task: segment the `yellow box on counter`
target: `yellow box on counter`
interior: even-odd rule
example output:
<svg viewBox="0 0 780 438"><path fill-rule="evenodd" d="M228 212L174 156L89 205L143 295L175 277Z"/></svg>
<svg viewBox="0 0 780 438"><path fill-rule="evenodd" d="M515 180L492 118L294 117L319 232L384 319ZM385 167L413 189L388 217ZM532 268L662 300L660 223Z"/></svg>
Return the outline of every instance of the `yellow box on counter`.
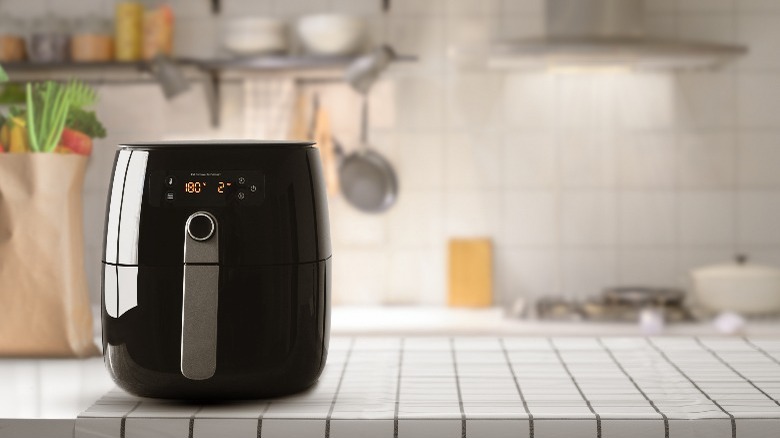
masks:
<svg viewBox="0 0 780 438"><path fill-rule="evenodd" d="M448 304L452 307L490 307L493 303L492 241L488 238L473 238L471 239L450 239L448 247Z"/></svg>

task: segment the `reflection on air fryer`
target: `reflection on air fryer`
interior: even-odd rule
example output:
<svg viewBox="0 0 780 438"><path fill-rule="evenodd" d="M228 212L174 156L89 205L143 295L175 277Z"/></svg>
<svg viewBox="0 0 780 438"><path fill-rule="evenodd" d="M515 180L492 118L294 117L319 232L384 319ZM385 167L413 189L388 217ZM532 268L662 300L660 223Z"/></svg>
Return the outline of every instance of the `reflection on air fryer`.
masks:
<svg viewBox="0 0 780 438"><path fill-rule="evenodd" d="M325 364L329 336L331 251L327 204L318 150L307 143L244 143L138 144L121 146L117 154L107 220L103 284L103 341L107 367L119 386L138 396L186 399L260 398L303 390L315 382ZM176 169L224 169L206 172Z"/></svg>

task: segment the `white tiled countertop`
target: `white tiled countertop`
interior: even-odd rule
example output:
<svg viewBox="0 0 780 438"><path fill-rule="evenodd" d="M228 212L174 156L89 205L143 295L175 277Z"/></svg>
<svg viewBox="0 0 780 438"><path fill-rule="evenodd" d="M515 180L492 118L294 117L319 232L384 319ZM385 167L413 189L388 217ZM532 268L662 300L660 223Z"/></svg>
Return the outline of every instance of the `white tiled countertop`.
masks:
<svg viewBox="0 0 780 438"><path fill-rule="evenodd" d="M104 367L102 357L82 360L74 359L0 359L0 437L47 437L73 437L75 417L114 386Z"/></svg>
<svg viewBox="0 0 780 438"><path fill-rule="evenodd" d="M420 337L416 338L383 337L333 338L328 363L318 385L304 393L278 399L205 406L136 398L111 387L100 360L0 361L0 437L36 436L115 437L302 437L427 437L532 437L536 438L621 437L775 437L780 427L780 338L667 337L649 338Z"/></svg>
<svg viewBox="0 0 780 438"><path fill-rule="evenodd" d="M731 338L503 338L336 338L332 344L328 364L318 384L308 392L279 399L212 406L187 405L139 399L114 390L78 416L75 437L206 437L215 436L280 438L284 437L341 438L531 437L538 438L700 437L719 438L775 437L780 427L780 341Z"/></svg>

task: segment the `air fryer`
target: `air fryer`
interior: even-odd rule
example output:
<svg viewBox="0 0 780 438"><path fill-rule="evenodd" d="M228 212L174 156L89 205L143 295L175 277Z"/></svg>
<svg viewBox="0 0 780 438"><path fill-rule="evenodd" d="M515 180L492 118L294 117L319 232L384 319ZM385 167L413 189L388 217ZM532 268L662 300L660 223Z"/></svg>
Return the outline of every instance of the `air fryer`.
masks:
<svg viewBox="0 0 780 438"><path fill-rule="evenodd" d="M102 305L104 361L112 377L122 389L139 396L181 399L233 399L270 397L303 390L316 382L325 364L329 337L331 256L327 202L319 153L310 142L163 142L119 145L107 206L103 262Z"/></svg>

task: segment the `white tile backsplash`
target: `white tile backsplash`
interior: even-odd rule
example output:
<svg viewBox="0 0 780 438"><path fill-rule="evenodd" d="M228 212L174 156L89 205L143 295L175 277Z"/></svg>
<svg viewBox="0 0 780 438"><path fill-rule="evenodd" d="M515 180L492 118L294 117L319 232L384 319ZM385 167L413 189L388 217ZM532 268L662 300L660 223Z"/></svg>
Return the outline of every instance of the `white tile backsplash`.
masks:
<svg viewBox="0 0 780 438"><path fill-rule="evenodd" d="M622 248L618 255L618 283L624 285L651 284L666 287L676 287L683 286L682 281L678 274L677 268L678 264L677 252L673 246L658 248Z"/></svg>
<svg viewBox="0 0 780 438"><path fill-rule="evenodd" d="M740 144L738 151L739 155L738 166L738 185L743 188L780 189L780 130L770 130L768 131L741 131L739 140Z"/></svg>
<svg viewBox="0 0 780 438"><path fill-rule="evenodd" d="M634 73L616 76L616 122L618 127L626 129L667 129L675 127L676 123L675 92L673 76L661 73Z"/></svg>
<svg viewBox="0 0 780 438"><path fill-rule="evenodd" d="M502 232L500 236L500 245L524 245L551 246L555 244L558 235L557 224L557 201L554 193L550 191L508 191L503 194L502 216L503 214Z"/></svg>
<svg viewBox="0 0 780 438"><path fill-rule="evenodd" d="M511 189L516 188L551 189L556 186L558 174L558 158L559 154L555 136L552 132L533 132L516 130L506 132L503 143L504 151L502 161L503 186Z"/></svg>
<svg viewBox="0 0 780 438"><path fill-rule="evenodd" d="M578 128L590 130L598 130L615 126L615 94L620 74L582 74L560 73L554 75L557 85L558 93L556 101L560 104L557 113L557 123L563 128Z"/></svg>
<svg viewBox="0 0 780 438"><path fill-rule="evenodd" d="M387 231L388 221L386 215L367 215L351 207L343 197L331 199L329 206L331 229L331 238L334 245L342 247L374 247L384 245L387 241Z"/></svg>
<svg viewBox="0 0 780 438"><path fill-rule="evenodd" d="M734 131L713 130L705 132L701 131L679 135L680 166L678 168L680 186L685 189L721 189L733 187L736 179L736 137Z"/></svg>
<svg viewBox="0 0 780 438"><path fill-rule="evenodd" d="M446 239L465 236L494 238L496 300L507 305L519 297L568 294L591 295L610 285L631 283L686 286L685 274L690 268L728 260L739 250L766 264L780 264L780 53L780 2L773 0L647 0L647 35L747 44L750 54L735 63L717 71L562 74L543 71L489 70L477 62L459 63L451 56L458 48L472 48L483 54L491 41L544 35L544 0L393 0L391 11L383 18L378 0L223 0L223 14L212 16L208 2L191 5L183 0L171 1L177 13L176 54L204 58L223 51L219 45L220 23L227 18L249 15L281 16L293 22L299 15L335 11L366 16L371 41L387 41L400 53L419 56L417 61L394 64L371 92L371 144L396 166L400 185L398 204L383 215L362 215L337 196L330 203L334 258L334 303L412 303L440 305L446 301ZM201 86L168 103L157 85L101 85L98 112L109 130L109 138L97 142L85 180L84 199L87 267L93 298L97 300L105 199L116 142L148 139L253 137L283 134L291 111L292 84L260 77L246 84L228 83L222 89L222 126L210 128ZM304 92L317 92L330 113L335 134L349 152L358 146L359 97L344 84L305 85ZM82 2L68 0L47 6L72 17L87 9L111 17L114 4L101 0ZM39 15L48 7L39 1L4 0L0 10L24 17Z"/></svg>
<svg viewBox="0 0 780 438"><path fill-rule="evenodd" d="M676 194L665 191L623 191L618 194L619 228L619 234L618 238L621 245L664 246L672 245L677 241L676 224L676 217L677 205Z"/></svg>
<svg viewBox="0 0 780 438"><path fill-rule="evenodd" d="M445 202L444 220L447 237L487 237L497 238L501 233L502 200L501 191L476 190L472 191L449 191L445 193Z"/></svg>
<svg viewBox="0 0 780 438"><path fill-rule="evenodd" d="M397 203L387 214L389 230L388 247L411 248L435 248L443 245L445 240L443 211L444 195L441 191L428 191L420 192L404 190L402 185Z"/></svg>
<svg viewBox="0 0 780 438"><path fill-rule="evenodd" d="M739 241L744 244L764 246L780 245L780 232L778 232L778 224L780 224L780 193L773 191L742 191L739 195L737 209L738 233Z"/></svg>
<svg viewBox="0 0 780 438"><path fill-rule="evenodd" d="M384 251L376 249L345 249L334 252L334 260L341 260L333 265L333 277L332 284L333 290L332 303L336 305L341 304L353 304L374 305L382 303L386 285L390 271L386 268L390 261L390 256Z"/></svg>
<svg viewBox="0 0 780 438"><path fill-rule="evenodd" d="M737 122L736 103L736 78L733 71L727 70L715 72L684 72L677 75L675 83L677 94L677 105L676 109L677 121L680 126L693 128L700 127L712 128L731 127L735 126Z"/></svg>
<svg viewBox="0 0 780 438"><path fill-rule="evenodd" d="M472 73L464 72L447 77L447 89L445 115L448 127L452 129L467 129L474 126L485 128L499 129L503 127L504 117L504 107L503 103L504 81L503 75L486 73Z"/></svg>
<svg viewBox="0 0 780 438"><path fill-rule="evenodd" d="M684 245L695 246L699 245L714 246L733 245L736 241L736 233L734 212L736 207L736 197L734 191L684 191L679 194L679 222L680 242Z"/></svg>
<svg viewBox="0 0 780 438"><path fill-rule="evenodd" d="M617 185L627 189L661 189L672 190L677 184L677 170L678 166L677 151L677 139L673 131L630 131L618 135L614 140L617 159Z"/></svg>
<svg viewBox="0 0 780 438"><path fill-rule="evenodd" d="M500 247L495 250L495 275L498 288L498 297L497 302L509 305L517 298L537 298L552 294L560 294L560 285L559 262L556 251L552 249L521 249Z"/></svg>
<svg viewBox="0 0 780 438"><path fill-rule="evenodd" d="M780 80L780 73L743 73L738 76L738 96L737 109L739 117L739 126L747 128L780 128L780 89L777 85Z"/></svg>
<svg viewBox="0 0 780 438"><path fill-rule="evenodd" d="M499 189L502 185L502 161L504 150L501 131L452 130L448 132L445 138L439 161L443 161L445 176L445 186L449 189Z"/></svg>
<svg viewBox="0 0 780 438"><path fill-rule="evenodd" d="M617 253L615 249L595 249L567 249L562 252L562 264L561 268L562 282L561 294L568 297L596 296L606 287L617 284Z"/></svg>
<svg viewBox="0 0 780 438"><path fill-rule="evenodd" d="M446 20L440 16L431 16L417 15L409 16L401 14L394 14L387 19L388 35L389 42L398 53L414 55L420 59L413 65L398 66L406 70L417 72L423 70L431 70L430 79L439 80L438 76L431 76L435 72L440 74L444 67L444 50L446 45L445 36Z"/></svg>
<svg viewBox="0 0 780 438"><path fill-rule="evenodd" d="M399 155L398 170L405 177L398 184L407 190L441 189L444 185L444 173L445 163L443 159L444 145L442 135L434 130L429 132L418 132L400 133L397 137L397 146Z"/></svg>
<svg viewBox="0 0 780 438"><path fill-rule="evenodd" d="M556 89L555 75L536 73L519 74L521 73L507 73L505 80L504 100L506 123L510 128L523 128L530 129L551 128L556 126L556 107L555 103Z"/></svg>
<svg viewBox="0 0 780 438"><path fill-rule="evenodd" d="M560 173L559 178L563 187L570 188L615 188L617 173L616 147L613 132L609 130L594 129L592 130L564 130L558 133L558 138L560 157Z"/></svg>
<svg viewBox="0 0 780 438"><path fill-rule="evenodd" d="M397 99L396 119L398 124L397 128L404 129L441 129L444 121L444 85L440 78L419 75L409 76L399 76L395 78L398 92Z"/></svg>
<svg viewBox="0 0 780 438"><path fill-rule="evenodd" d="M617 193L610 190L584 190L582 191L567 191L562 194L560 218L561 222L561 239L564 245L577 246L606 246L613 247L617 242L618 229L617 202Z"/></svg>
<svg viewBox="0 0 780 438"><path fill-rule="evenodd" d="M389 254L388 281L382 302L386 304L407 304L440 305L446 303L446 258L445 247L443 245L424 249L402 249L394 250Z"/></svg>

